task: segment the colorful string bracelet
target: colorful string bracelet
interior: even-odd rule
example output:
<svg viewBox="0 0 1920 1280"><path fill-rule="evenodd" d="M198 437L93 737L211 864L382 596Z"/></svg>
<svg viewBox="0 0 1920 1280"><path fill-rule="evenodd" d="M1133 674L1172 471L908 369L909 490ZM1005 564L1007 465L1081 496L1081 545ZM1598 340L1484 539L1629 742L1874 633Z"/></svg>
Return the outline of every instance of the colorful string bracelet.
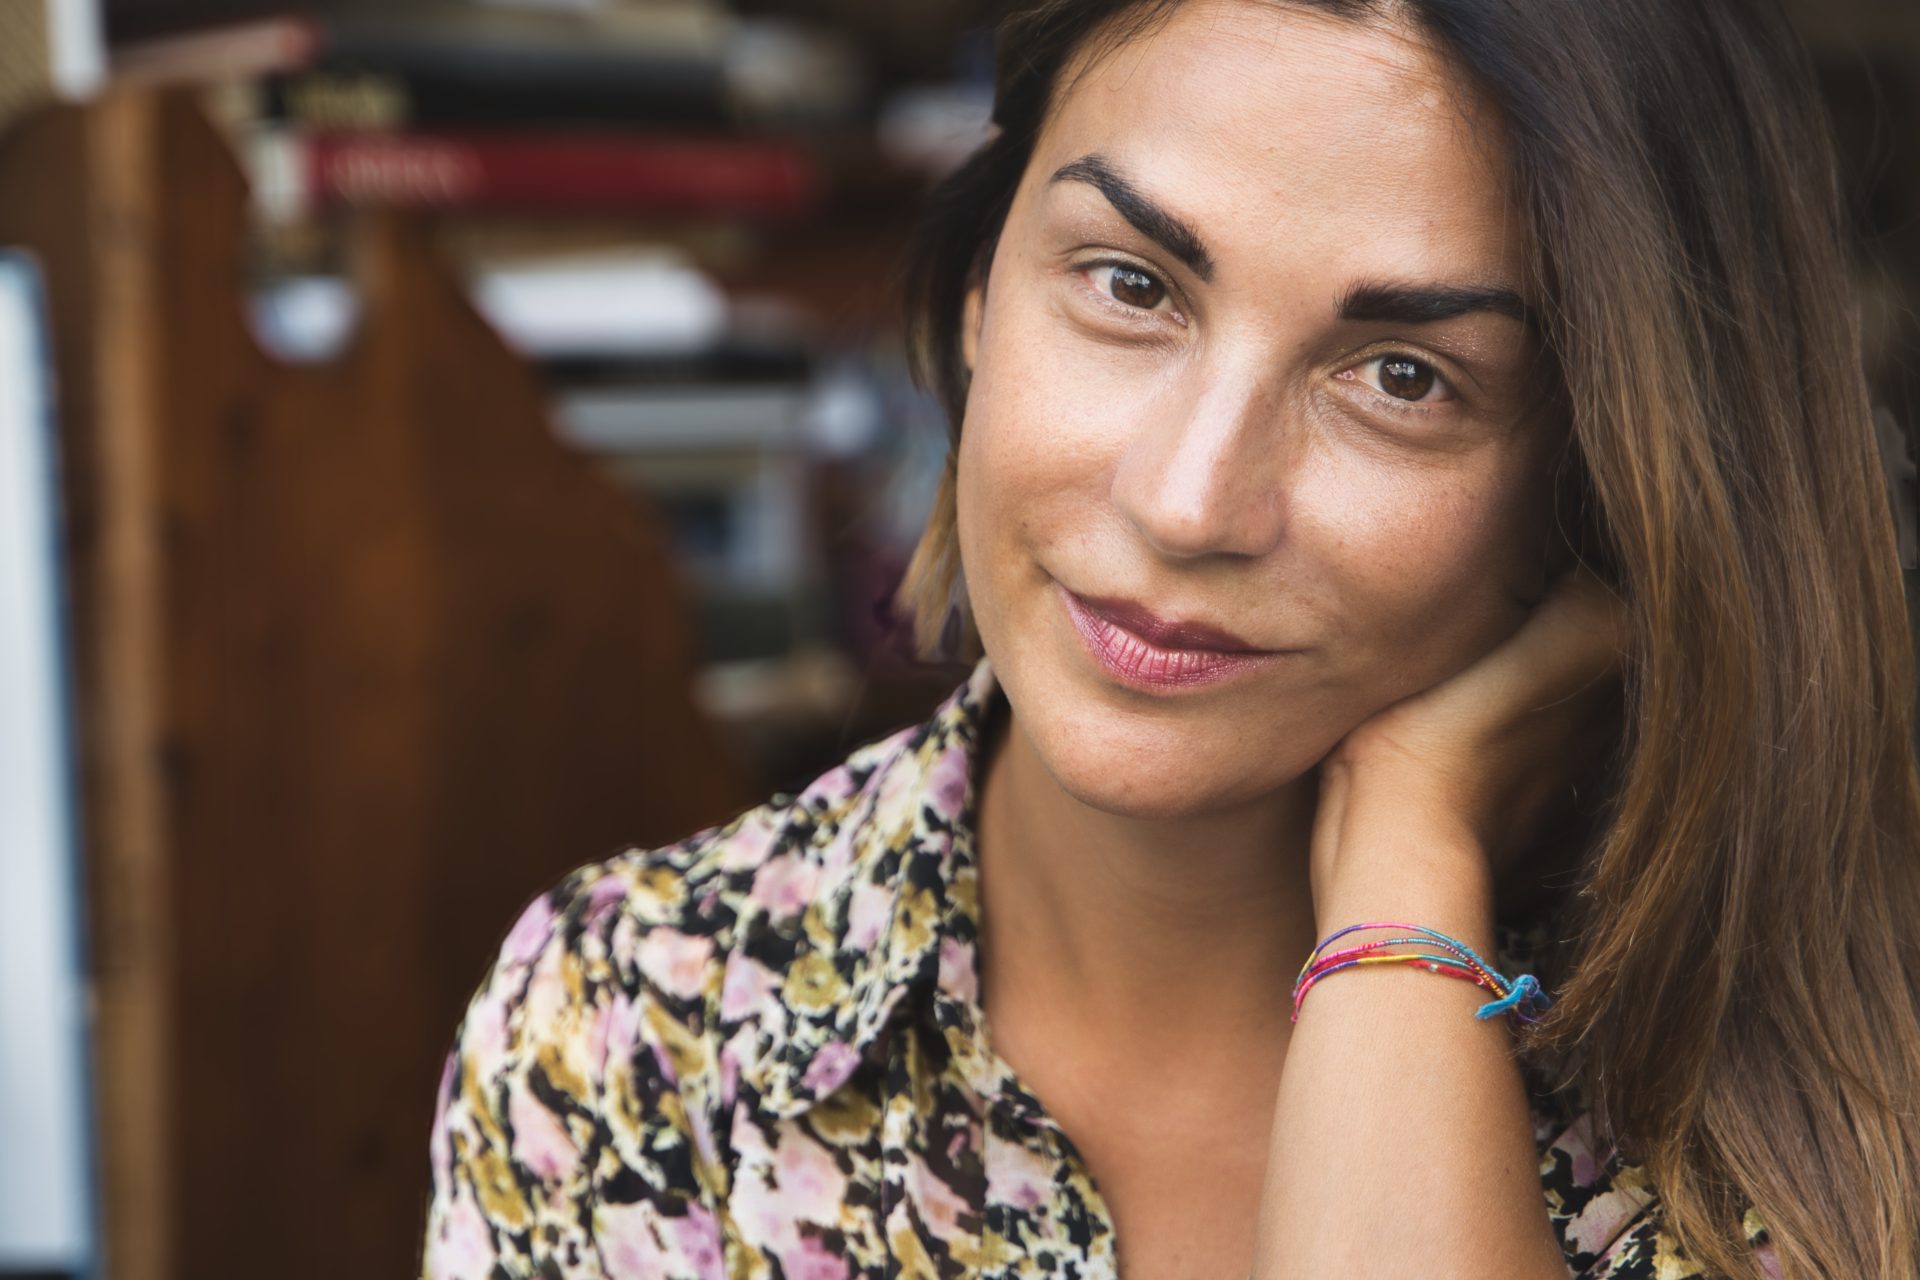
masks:
<svg viewBox="0 0 1920 1280"><path fill-rule="evenodd" d="M1523 1023L1537 1020L1538 1011L1551 1006L1551 1000L1532 973L1509 979L1499 973L1466 944L1425 926L1398 922L1368 922L1345 927L1324 939L1308 958L1294 984L1292 1020L1296 1022L1307 991L1327 974L1365 964L1407 964L1440 975L1473 982L1489 990L1496 997L1476 1010L1476 1018L1487 1019L1512 1011ZM1408 930L1420 936L1372 940L1322 955L1332 943L1353 932L1371 929ZM1384 952L1384 948L1397 945L1438 946L1449 954L1422 952Z"/></svg>

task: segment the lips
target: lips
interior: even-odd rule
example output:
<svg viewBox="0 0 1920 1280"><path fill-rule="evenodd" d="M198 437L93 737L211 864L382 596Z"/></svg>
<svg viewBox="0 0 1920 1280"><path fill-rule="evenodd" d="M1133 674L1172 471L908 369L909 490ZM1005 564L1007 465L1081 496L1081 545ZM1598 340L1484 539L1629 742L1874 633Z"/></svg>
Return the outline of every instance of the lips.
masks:
<svg viewBox="0 0 1920 1280"><path fill-rule="evenodd" d="M1136 602L1115 598L1080 596L1075 596L1089 611L1155 645L1169 649L1204 652L1250 654L1267 652L1224 630L1198 621L1162 619Z"/></svg>
<svg viewBox="0 0 1920 1280"><path fill-rule="evenodd" d="M1087 653L1113 681L1138 691L1171 695L1196 690L1247 676L1283 659L1280 652L1253 650L1225 631L1205 624L1173 623L1146 612L1130 602L1120 601L1116 611L1134 618L1131 626L1095 610L1094 605L1061 586L1058 591L1066 612ZM1135 626L1181 637L1178 641L1147 639ZM1214 645L1231 641L1237 648L1187 647L1200 643ZM1115 609L1116 601L1100 599L1101 606Z"/></svg>

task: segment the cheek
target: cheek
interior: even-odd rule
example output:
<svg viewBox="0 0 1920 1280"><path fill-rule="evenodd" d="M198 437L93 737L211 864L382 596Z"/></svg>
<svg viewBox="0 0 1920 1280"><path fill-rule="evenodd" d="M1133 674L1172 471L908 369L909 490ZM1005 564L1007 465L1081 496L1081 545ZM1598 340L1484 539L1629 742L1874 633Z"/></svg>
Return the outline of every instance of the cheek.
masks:
<svg viewBox="0 0 1920 1280"><path fill-rule="evenodd" d="M958 459L958 506L962 552L977 611L992 607L986 596L1002 576L1048 556L1050 547L1092 527L1105 500L1103 478L1110 469L1114 440L1136 412L1122 399L1085 385L1086 379L1051 351L1035 316L1007 307L1007 314L992 316L982 336L961 435Z"/></svg>
<svg viewBox="0 0 1920 1280"><path fill-rule="evenodd" d="M1539 537L1531 474L1519 458L1484 449L1455 465L1410 467L1347 457L1314 469L1296 491L1291 529L1297 549L1311 557L1315 582L1337 616L1337 632L1352 678L1371 684L1386 682L1395 697L1423 688L1452 673L1506 637L1525 615L1521 600L1536 583Z"/></svg>

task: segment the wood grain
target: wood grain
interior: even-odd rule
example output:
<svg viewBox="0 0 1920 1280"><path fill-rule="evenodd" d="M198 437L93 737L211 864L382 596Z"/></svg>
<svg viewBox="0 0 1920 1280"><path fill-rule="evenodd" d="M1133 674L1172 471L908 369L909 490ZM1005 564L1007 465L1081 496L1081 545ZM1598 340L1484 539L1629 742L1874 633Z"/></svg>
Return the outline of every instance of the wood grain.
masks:
<svg viewBox="0 0 1920 1280"><path fill-rule="evenodd" d="M518 908L574 865L688 834L757 800L692 703L690 624L660 529L553 437L535 379L480 320L416 223L372 215L354 237L365 316L349 352L328 368L279 367L254 345L244 320L248 236L243 178L223 142L186 99L126 95L33 117L0 142L0 241L30 246L46 265L58 353L80 688L110 1274L115 1278L397 1276L413 1268L428 1181L426 1139L440 1067L461 1010Z"/></svg>

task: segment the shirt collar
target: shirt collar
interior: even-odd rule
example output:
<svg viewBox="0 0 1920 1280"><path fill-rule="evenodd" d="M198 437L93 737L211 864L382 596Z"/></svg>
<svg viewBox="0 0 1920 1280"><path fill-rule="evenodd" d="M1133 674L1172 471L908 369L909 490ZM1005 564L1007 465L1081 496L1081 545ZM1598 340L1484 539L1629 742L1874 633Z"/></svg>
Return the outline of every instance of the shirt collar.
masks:
<svg viewBox="0 0 1920 1280"><path fill-rule="evenodd" d="M762 1110L782 1116L799 1114L841 1086L896 1017L943 1008L939 1019L964 1033L947 1037L968 1077L984 1076L988 1063L974 1013L979 912L974 838L980 738L999 687L985 656L926 720L861 748L789 801L754 810L728 829L730 841L757 845L767 853L754 870L723 981L720 1020L743 1081L758 1092Z"/></svg>

